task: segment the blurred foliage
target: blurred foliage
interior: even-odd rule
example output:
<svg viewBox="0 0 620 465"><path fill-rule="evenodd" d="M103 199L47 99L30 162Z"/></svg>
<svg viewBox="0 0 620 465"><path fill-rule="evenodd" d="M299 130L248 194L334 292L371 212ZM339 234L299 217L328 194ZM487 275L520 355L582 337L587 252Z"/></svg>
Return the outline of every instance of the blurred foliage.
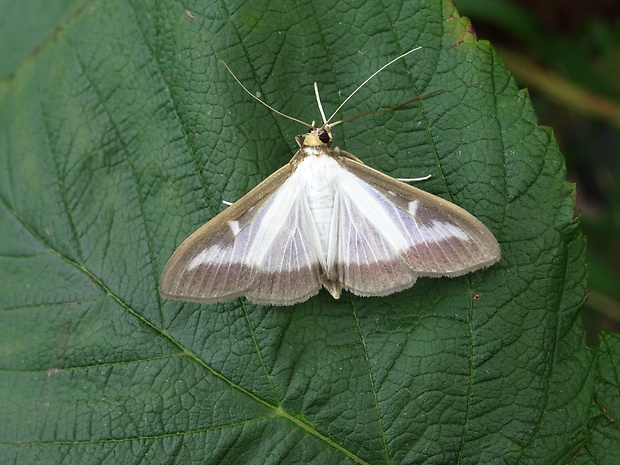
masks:
<svg viewBox="0 0 620 465"><path fill-rule="evenodd" d="M454 0L461 14L471 17L478 38L491 40L520 85L528 88L541 124L552 127L566 160L569 180L577 184L577 206L588 241L590 295L583 312L584 325L588 333L588 344L596 345L598 330L620 332L620 187L614 180L620 178L620 63L620 3L615 0L550 0L543 2L536 0Z"/></svg>

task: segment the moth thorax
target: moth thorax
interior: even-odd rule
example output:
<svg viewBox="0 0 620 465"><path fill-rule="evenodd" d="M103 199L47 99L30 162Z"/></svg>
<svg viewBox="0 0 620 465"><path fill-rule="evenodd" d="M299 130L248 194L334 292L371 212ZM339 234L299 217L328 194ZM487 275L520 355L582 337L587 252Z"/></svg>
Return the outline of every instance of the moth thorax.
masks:
<svg viewBox="0 0 620 465"><path fill-rule="evenodd" d="M325 124L323 127L317 128L312 127L304 137L304 146L330 146L332 141L331 129L329 125Z"/></svg>

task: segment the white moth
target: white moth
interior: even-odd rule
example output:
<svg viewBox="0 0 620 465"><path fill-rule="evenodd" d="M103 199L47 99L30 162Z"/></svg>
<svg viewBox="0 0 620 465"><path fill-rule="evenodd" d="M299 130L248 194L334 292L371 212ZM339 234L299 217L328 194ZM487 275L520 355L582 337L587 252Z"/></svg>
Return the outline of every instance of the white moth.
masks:
<svg viewBox="0 0 620 465"><path fill-rule="evenodd" d="M484 224L460 207L368 167L352 155L331 146L332 140L331 127L343 121L328 123L352 95L379 72L414 49L391 61L372 75L350 95L328 120L325 116L315 83L315 90L323 124L319 128L291 118L310 127L309 133L295 138L300 148L290 161L236 202L192 234L174 253L163 270L160 282L160 293L165 298L211 303L229 300L244 296L256 304L293 305L315 296L323 286L335 299L339 298L343 289L360 296L383 296L412 287L418 277L458 276L491 265L500 259L500 248L494 236Z"/></svg>

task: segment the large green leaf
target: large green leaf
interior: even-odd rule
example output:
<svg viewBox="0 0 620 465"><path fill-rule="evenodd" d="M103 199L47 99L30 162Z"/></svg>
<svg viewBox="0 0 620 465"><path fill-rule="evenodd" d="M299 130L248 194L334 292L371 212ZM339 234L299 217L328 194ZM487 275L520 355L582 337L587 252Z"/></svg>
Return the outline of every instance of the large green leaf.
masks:
<svg viewBox="0 0 620 465"><path fill-rule="evenodd" d="M585 296L584 242L573 214L572 188L564 182L564 164L549 130L538 126L525 92L520 92L488 43L476 41L470 25L447 2L418 0L381 5L370 2L190 2L101 0L75 14L0 87L0 459L1 463L375 463L566 463L591 445L591 417L596 417L594 356L584 348L578 310ZM244 93L217 60L224 60L248 87L278 109L307 121L319 120L311 85L318 81L328 113L366 77L390 59L418 45L424 47L377 76L343 111L344 116L385 108L433 90L444 89L395 111L359 119L335 128L335 142L371 166L397 177L433 176L419 186L470 210L494 232L503 250L500 264L457 279L420 279L412 289L384 298L359 298L346 294L337 302L324 293L294 308L255 307L244 300L209 306L162 300L156 291L160 272L173 250L194 230L290 159L302 126L273 114Z"/></svg>

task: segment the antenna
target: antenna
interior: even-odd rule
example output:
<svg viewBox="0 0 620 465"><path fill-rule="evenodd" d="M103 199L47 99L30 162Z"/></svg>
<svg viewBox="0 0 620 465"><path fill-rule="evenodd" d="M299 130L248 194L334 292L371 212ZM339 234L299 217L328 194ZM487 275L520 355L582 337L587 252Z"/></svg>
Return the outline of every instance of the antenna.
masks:
<svg viewBox="0 0 620 465"><path fill-rule="evenodd" d="M371 75L356 88L340 105L329 118L327 121L328 123L337 113L353 96L357 92L367 83L378 74L386 68L395 62L408 55L422 48L423 47L419 46L395 58L380 68ZM335 122L332 126L336 124Z"/></svg>
<svg viewBox="0 0 620 465"><path fill-rule="evenodd" d="M383 66L373 73L365 80L343 101L329 118L326 118L319 95L318 86L315 81L314 85L315 94L323 122L323 126L329 125L329 121L333 118L354 95L374 77L386 68L409 54L421 49L423 47L419 46L406 52L395 58ZM241 82L223 60L219 60L245 92L260 103L275 113L288 119L297 122L310 128L314 128L314 122L312 125L298 119L285 114L266 103L248 90ZM393 107L388 109L365 113L338 121L330 125L332 127L346 121L370 114L374 114L392 110L408 103L418 98L416 97Z"/></svg>
<svg viewBox="0 0 620 465"><path fill-rule="evenodd" d="M317 101L317 102L321 115L324 125L328 125L328 120L326 120L325 114L321 102L317 84L315 81L314 86L315 94Z"/></svg>
<svg viewBox="0 0 620 465"><path fill-rule="evenodd" d="M240 81L232 71L226 64L223 60L219 60L245 92L253 98L277 114L306 126L312 128L313 126L298 119L285 114L274 108L250 92Z"/></svg>

